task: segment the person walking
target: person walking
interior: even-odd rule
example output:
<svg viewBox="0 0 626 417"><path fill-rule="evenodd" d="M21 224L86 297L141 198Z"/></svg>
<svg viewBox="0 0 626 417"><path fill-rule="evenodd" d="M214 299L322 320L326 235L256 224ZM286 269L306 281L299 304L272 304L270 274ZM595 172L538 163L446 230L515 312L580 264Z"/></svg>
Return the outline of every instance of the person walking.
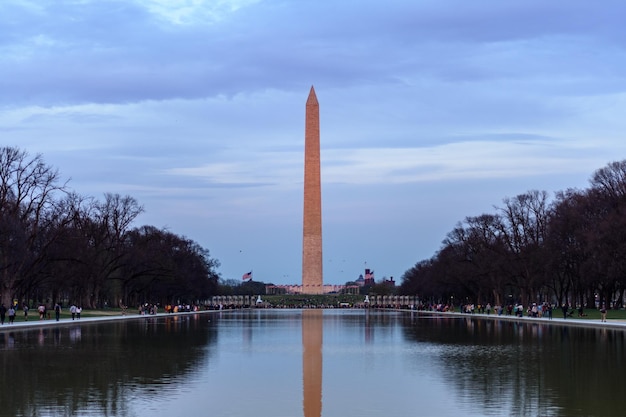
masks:
<svg viewBox="0 0 626 417"><path fill-rule="evenodd" d="M74 320L76 315L76 311L77 307L73 304L72 304L69 310L70 311L72 320Z"/></svg>
<svg viewBox="0 0 626 417"><path fill-rule="evenodd" d="M10 307L8 310L8 312L9 324L13 324L15 319L16 313L14 306L10 306Z"/></svg>
<svg viewBox="0 0 626 417"><path fill-rule="evenodd" d="M606 307L603 305L600 311L601 315L601 322L606 322L606 318L607 312Z"/></svg>
<svg viewBox="0 0 626 417"><path fill-rule="evenodd" d="M54 308L56 321L58 321L60 320L61 306L57 303L56 303Z"/></svg>
<svg viewBox="0 0 626 417"><path fill-rule="evenodd" d="M81 306L77 306L76 309L76 313L77 319L80 319L81 317L82 308Z"/></svg>
<svg viewBox="0 0 626 417"><path fill-rule="evenodd" d="M23 304L24 320L27 321L28 321L28 314L29 308L27 304L25 303Z"/></svg>
<svg viewBox="0 0 626 417"><path fill-rule="evenodd" d="M3 326L6 318L6 312L7 310L4 304L0 304L0 324Z"/></svg>

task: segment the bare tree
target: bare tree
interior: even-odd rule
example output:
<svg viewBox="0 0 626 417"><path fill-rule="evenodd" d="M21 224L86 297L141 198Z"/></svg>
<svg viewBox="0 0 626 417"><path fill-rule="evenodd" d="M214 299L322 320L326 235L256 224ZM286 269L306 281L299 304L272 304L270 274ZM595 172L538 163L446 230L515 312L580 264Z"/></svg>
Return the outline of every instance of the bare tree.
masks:
<svg viewBox="0 0 626 417"><path fill-rule="evenodd" d="M121 273L122 293L122 303L127 305L145 302L176 303L184 301L189 303L205 299L211 294L216 294L218 278L215 270L220 264L209 257L209 252L193 241L179 236L167 231L148 226L144 226L130 231L127 236L131 253Z"/></svg>
<svg viewBox="0 0 626 417"><path fill-rule="evenodd" d="M95 202L91 213L84 225L86 234L89 238L88 246L85 250L85 256L83 260L87 266L85 279L87 290L81 303L91 308L97 307L103 299L101 292L107 283L112 283L111 279L119 278L120 270L123 266L128 253L125 243L125 235L128 231L130 226L137 216L143 212L143 207L133 198L129 196L122 197L118 194L106 193L104 202Z"/></svg>
<svg viewBox="0 0 626 417"><path fill-rule="evenodd" d="M626 160L617 162L613 162L595 172L590 180L591 186L589 193L593 200L593 233L589 241L592 262L591 266L598 276L598 289L602 298L612 302L615 294L619 293L619 305L621 305L626 284L626 166Z"/></svg>
<svg viewBox="0 0 626 417"><path fill-rule="evenodd" d="M504 199L505 206L499 209L501 216L501 235L509 253L509 273L520 292L521 301L525 305L538 296L540 288L545 284L545 270L543 266L545 259L545 238L547 230L548 212L548 198L546 192L533 190L512 198Z"/></svg>
<svg viewBox="0 0 626 417"><path fill-rule="evenodd" d="M621 161L615 161L596 171L592 176L590 182L592 188L598 190L607 197L615 202L623 200L626 196L626 160Z"/></svg>
<svg viewBox="0 0 626 417"><path fill-rule="evenodd" d="M594 204L589 192L585 190L570 189L556 194L556 199L550 210L546 245L548 253L546 265L549 276L547 283L560 305L577 300L582 304L589 304L589 301L584 299L584 292L595 285L595 274L585 273L585 267L590 259L589 240L594 233ZM572 294L575 300L569 299Z"/></svg>
<svg viewBox="0 0 626 417"><path fill-rule="evenodd" d="M25 283L34 278L45 259L45 249L56 236L46 233L46 229L59 218L55 208L55 195L59 192L65 191L65 184L59 185L59 174L57 170L45 164L41 155L31 157L25 152L13 147L1 147L0 152L0 226L2 238L0 242L0 299L5 305L11 302L13 298L23 296Z"/></svg>

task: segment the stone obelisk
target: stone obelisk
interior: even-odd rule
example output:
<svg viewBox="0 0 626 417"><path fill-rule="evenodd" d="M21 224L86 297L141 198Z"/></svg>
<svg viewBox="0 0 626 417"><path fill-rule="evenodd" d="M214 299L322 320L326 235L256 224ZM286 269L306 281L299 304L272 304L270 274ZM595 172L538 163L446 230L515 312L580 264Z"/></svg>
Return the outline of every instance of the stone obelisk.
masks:
<svg viewBox="0 0 626 417"><path fill-rule="evenodd" d="M319 104L313 87L312 86L306 104L305 131L304 193L303 237L302 276L302 294L323 294L322 247L321 200L320 152Z"/></svg>

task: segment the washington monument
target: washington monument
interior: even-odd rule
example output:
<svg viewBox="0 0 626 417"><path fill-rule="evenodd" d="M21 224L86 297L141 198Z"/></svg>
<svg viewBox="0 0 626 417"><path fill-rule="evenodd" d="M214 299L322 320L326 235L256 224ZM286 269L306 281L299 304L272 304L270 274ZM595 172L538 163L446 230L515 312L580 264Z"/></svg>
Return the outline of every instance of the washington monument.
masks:
<svg viewBox="0 0 626 417"><path fill-rule="evenodd" d="M319 104L313 87L312 86L306 104L305 127L304 192L303 239L302 274L302 294L323 294L322 248L321 197L320 162L320 139L319 116Z"/></svg>

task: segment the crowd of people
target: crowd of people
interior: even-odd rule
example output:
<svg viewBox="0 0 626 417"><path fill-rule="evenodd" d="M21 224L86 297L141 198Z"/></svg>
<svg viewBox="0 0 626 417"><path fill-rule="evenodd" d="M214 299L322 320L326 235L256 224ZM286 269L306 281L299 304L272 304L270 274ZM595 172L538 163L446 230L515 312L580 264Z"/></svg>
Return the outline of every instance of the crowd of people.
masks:
<svg viewBox="0 0 626 417"><path fill-rule="evenodd" d="M63 309L61 303L55 303L51 311L44 302L37 305L37 312L39 316L39 320L48 320L53 318L51 316L54 312L54 319L59 322L62 310ZM0 325L9 324L13 324L19 308L16 301L7 308L4 304L0 304ZM169 304L164 307L165 313L191 312L201 310L197 305L184 304L174 305ZM138 307L138 313L142 315L156 315L159 311L159 304L144 303ZM72 320L80 320L83 309L81 305L71 304L69 308L69 312ZM24 316L24 321L28 321L30 308L27 303L23 303L22 308ZM123 316L128 308L120 303Z"/></svg>
<svg viewBox="0 0 626 417"><path fill-rule="evenodd" d="M525 313L528 317L546 317L551 319L555 308L549 303L546 302L542 303L532 303L526 308L520 303L504 306L497 304L493 306L489 303L485 305L481 304L466 304L461 306L461 313L473 314L476 313L491 315L489 314L516 316L523 317ZM565 318L568 314L566 309L564 316Z"/></svg>
<svg viewBox="0 0 626 417"><path fill-rule="evenodd" d="M19 309L18 303L15 300L7 309L4 304L5 303L0 304L0 324L4 325L8 317L8 324L14 324L16 316ZM40 303L37 307L37 311L39 316L39 320L51 319L51 314L45 303ZM72 304L69 309L71 314L72 320L80 319L83 307ZM62 308L60 303L55 303L53 309L56 321L60 320ZM24 321L28 321L30 308L27 303L23 303L22 308L24 317Z"/></svg>
<svg viewBox="0 0 626 417"><path fill-rule="evenodd" d="M551 320L555 311L562 313L563 319L570 317L574 318L574 313L579 319L588 316L584 311L584 306L579 306L574 309L567 303L560 306L545 302L542 303L531 303L526 308L520 303L514 304L510 304L505 307L500 305L492 306L489 302L485 305L479 304L467 304L459 306L461 313L472 314L478 313L490 315L490 314L515 316L520 317L547 318ZM601 321L606 322L606 309L603 305L600 309Z"/></svg>
<svg viewBox="0 0 626 417"><path fill-rule="evenodd" d="M505 306L497 304L493 306L491 303L483 304L477 304L469 303L460 305L458 310L451 304L445 304L441 303L435 304L418 304L414 309L421 310L444 312L450 312L459 311L465 314L471 314L502 315L522 317L545 318L552 319L554 314L562 314L563 318L574 317L582 318L587 316L582 306L573 309L569 304L564 304L560 306L545 302L542 303L530 303L526 308L520 303L509 304ZM606 322L606 309L603 305L599 310L601 315L601 321Z"/></svg>
<svg viewBox="0 0 626 417"><path fill-rule="evenodd" d="M167 313L190 312L200 311L200 309L197 305L183 304L173 305L175 304L166 304L163 310ZM154 304L146 303L139 306L138 309L138 313L141 315L156 315L159 311L159 304Z"/></svg>

